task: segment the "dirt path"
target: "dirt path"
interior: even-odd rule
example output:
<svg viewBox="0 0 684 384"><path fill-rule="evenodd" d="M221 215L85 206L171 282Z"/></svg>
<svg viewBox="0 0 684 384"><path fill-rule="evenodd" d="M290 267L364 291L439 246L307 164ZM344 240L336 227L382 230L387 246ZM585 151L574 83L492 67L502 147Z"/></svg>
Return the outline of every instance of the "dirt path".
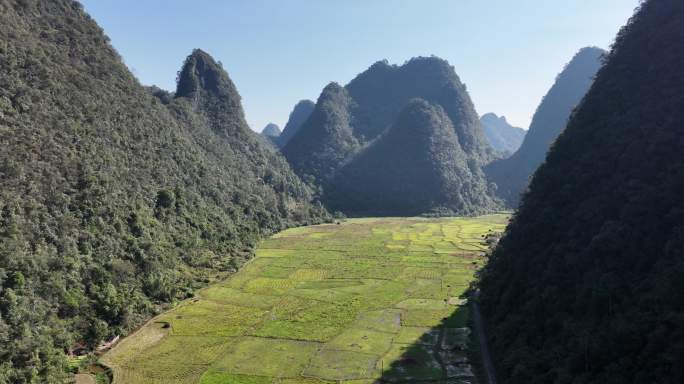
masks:
<svg viewBox="0 0 684 384"><path fill-rule="evenodd" d="M475 329L479 341L483 366L485 372L486 384L497 384L494 366L491 357L488 347L484 326L484 325L477 300L480 292L476 292L475 299L471 301L472 316L473 318Z"/></svg>

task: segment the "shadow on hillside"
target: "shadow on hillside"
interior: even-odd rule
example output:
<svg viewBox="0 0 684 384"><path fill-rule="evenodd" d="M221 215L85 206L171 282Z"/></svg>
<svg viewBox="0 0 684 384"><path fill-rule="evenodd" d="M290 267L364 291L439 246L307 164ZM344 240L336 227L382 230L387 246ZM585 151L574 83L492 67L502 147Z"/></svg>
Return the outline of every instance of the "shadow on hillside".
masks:
<svg viewBox="0 0 684 384"><path fill-rule="evenodd" d="M382 366L383 370L380 383L436 383L463 384L479 382L475 377L476 373L480 372L479 344L474 333L470 313L469 304L464 304L456 308L451 314L441 319L439 325L426 329L420 337L412 344L394 344L393 348L381 364L390 364Z"/></svg>

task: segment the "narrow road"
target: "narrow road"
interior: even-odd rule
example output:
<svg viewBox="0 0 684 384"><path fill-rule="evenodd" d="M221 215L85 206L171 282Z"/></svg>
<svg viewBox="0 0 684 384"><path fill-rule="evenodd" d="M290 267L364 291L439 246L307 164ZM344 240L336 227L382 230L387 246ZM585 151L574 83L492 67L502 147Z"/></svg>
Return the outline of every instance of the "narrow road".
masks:
<svg viewBox="0 0 684 384"><path fill-rule="evenodd" d="M481 354L486 380L486 384L496 384L496 379L495 370L488 347L487 340L485 332L484 325L477 300L479 296L479 291L477 291L473 300L471 300L471 307L474 324L480 346Z"/></svg>

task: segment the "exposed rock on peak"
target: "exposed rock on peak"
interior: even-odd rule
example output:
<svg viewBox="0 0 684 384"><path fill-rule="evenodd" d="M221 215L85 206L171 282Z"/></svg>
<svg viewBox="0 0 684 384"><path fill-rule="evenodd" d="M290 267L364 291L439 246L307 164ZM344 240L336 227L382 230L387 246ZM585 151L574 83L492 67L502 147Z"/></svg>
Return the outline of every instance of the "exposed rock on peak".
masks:
<svg viewBox="0 0 684 384"><path fill-rule="evenodd" d="M224 132L228 134L233 134L247 127L241 103L241 98L234 84L220 63L215 61L209 54L199 49L195 49L186 59L178 76L175 97L188 99L192 103L194 110L203 112L210 121L215 130Z"/></svg>

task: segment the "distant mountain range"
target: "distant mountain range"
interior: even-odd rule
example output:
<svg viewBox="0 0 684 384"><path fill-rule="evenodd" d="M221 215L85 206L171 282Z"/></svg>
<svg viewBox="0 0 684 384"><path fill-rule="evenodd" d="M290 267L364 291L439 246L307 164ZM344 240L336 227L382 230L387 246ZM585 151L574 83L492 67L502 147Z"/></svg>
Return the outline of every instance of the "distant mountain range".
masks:
<svg viewBox="0 0 684 384"><path fill-rule="evenodd" d="M557 78L554 85L543 99L534 116L529 129L520 147L513 155L508 158L496 161L486 167L485 171L491 181L497 185L497 195L506 202L509 207L516 207L522 194L528 185L530 177L544 160L547 152L560 133L564 130L572 111L580 102L590 87L597 72L601 66L603 56L606 52L598 48L590 47L579 51L566 66Z"/></svg>
<svg viewBox="0 0 684 384"><path fill-rule="evenodd" d="M511 126L503 115L500 117L493 113L488 113L479 118L484 130L484 134L491 146L505 157L507 157L514 153L519 148L522 143L526 133L525 129Z"/></svg>
<svg viewBox="0 0 684 384"><path fill-rule="evenodd" d="M466 214L488 211L499 207L480 167L495 157L495 153L487 143L478 118L465 86L447 62L435 57L419 57L399 66L382 61L376 63L345 86L331 83L321 93L314 110L298 131L283 148L283 152L295 171L308 182L321 188L324 201L335 209L352 214L376 213L381 214L413 214L431 212ZM429 191L426 186L405 177L429 170L430 185L439 187ZM409 164L395 148L403 148L413 153ZM400 204L414 198L415 204L411 206ZM378 198L392 194L396 200ZM458 185L457 191L452 191L448 186ZM429 136L440 141L431 144ZM375 205L361 203L374 200ZM447 147L446 142L454 144L453 148ZM445 131L450 131L453 135L445 136ZM361 162L372 160L364 166Z"/></svg>

